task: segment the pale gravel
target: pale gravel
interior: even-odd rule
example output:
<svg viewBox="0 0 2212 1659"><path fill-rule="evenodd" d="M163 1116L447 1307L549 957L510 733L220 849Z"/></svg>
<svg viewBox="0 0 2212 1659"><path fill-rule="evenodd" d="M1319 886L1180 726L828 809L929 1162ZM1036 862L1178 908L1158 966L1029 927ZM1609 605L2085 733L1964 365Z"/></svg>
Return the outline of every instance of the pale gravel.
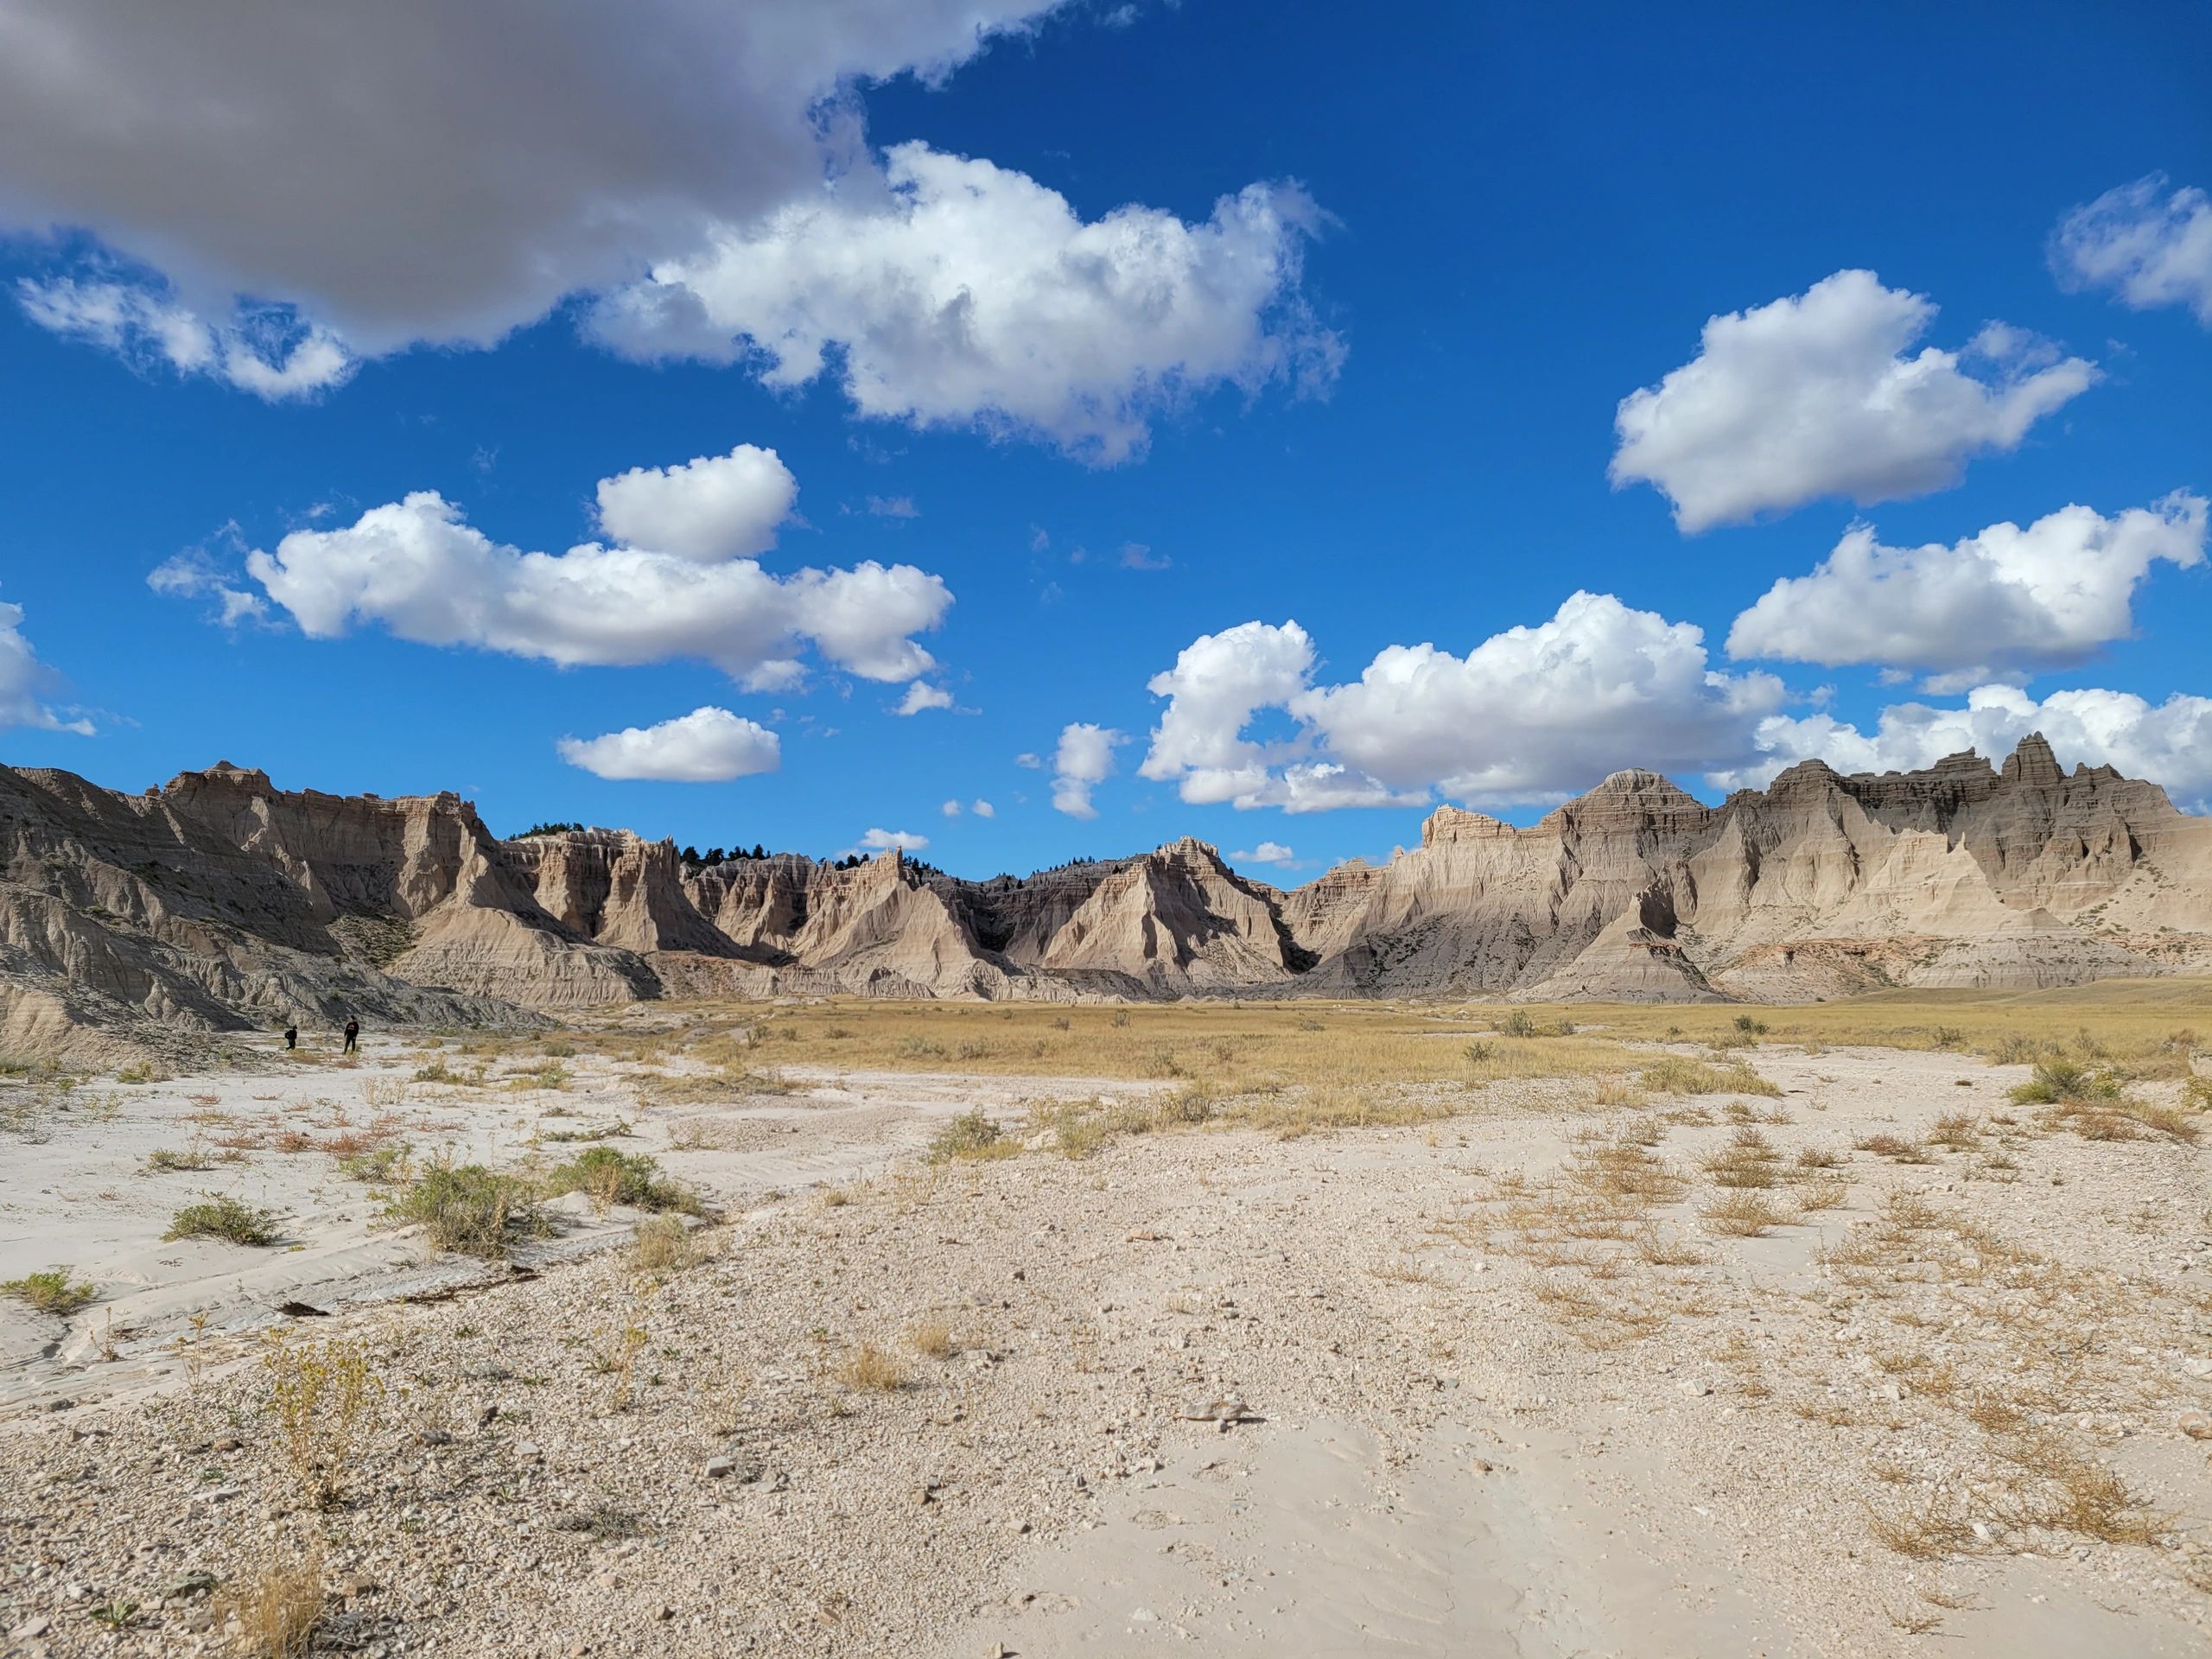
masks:
<svg viewBox="0 0 2212 1659"><path fill-rule="evenodd" d="M1260 1483L1351 1425L1373 1449L1349 1526L1385 1527L1400 1487L1478 1497L1506 1579L1559 1583L1515 1509L1582 1507L1659 1557L1679 1552L1680 1605L1641 1626L1602 1606L1580 1651L1672 1654L1698 1618L1736 1618L1745 1651L1795 1654L2201 1652L2212 1636L2203 1591L2212 1453L2177 1426L2212 1402L2212 1219L2201 1150L2024 1135L2017 1181L1980 1179L1971 1155L1914 1167L1853 1155L1851 1206L1764 1240L1708 1240L1710 1262L1664 1277L1711 1304L1625 1347L1586 1350L1532 1296L1541 1273L1516 1254L1436 1232L1491 1190L1481 1171L1554 1169L1579 1131L1622 1123L1573 1084L1439 1090L1466 1113L1428 1128L1276 1138L1229 1128L1126 1140L1082 1162L1049 1154L925 1171L908 1162L834 1207L812 1191L760 1201L702 1236L711 1257L649 1291L609 1253L434 1305L365 1308L293 1332L360 1336L394 1389L351 1506L311 1521L291 1512L251 1357L103 1405L97 1365L73 1383L73 1409L12 1414L0 1515L0 1633L51 1622L0 1650L27 1655L200 1654L224 1646L207 1598L162 1596L188 1570L227 1579L261 1559L273 1528L321 1529L335 1596L325 1642L373 1655L969 1655L1056 1650L1055 1622L1101 1633L1086 1651L1144 1651L1216 1621L1275 1652L1306 1652L1304 1623L1267 1624L1293 1573L1247 1536L1244 1574L1185 1590L1176 1610L1119 1605L1082 1564L1198 1475ZM1814 1255L1896 1191L1921 1191L2082 1272L2054 1314L2095 1338L2086 1396L2063 1427L2188 1522L2164 1547L2120 1548L2059 1538L1929 1569L1875 1545L1866 1517L1897 1493L1872 1471L1885 1458L1922 1483L1955 1479L1974 1449L1955 1414L1910 1395L1890 1402L1867 1356L1895 1342L1908 1308L1971 1387L2004 1388L1935 1283L1879 1303L1843 1294ZM2015 1070L1942 1055L1770 1049L1752 1058L1788 1090L1777 1145L1844 1147L1878 1124L1914 1133L1943 1109L1999 1110ZM863 1339L903 1353L912 1386L856 1395L834 1379L838 1356ZM1571 1652L1535 1593L1501 1602L1500 1652ZM633 1320L650 1332L629 1410L593 1363ZM1890 1618L1936 1584L1975 1606L1944 1611L1941 1638L1907 1638ZM957 1349L938 1361L907 1351L905 1333L927 1316L950 1321ZM1674 1127L1660 1151L1687 1167L1728 1130ZM1224 1430L1182 1413L1230 1394L1256 1419ZM836 1114L797 1102L757 1108L834 1138ZM138 1603L146 1623L118 1637L88 1616L117 1599ZM1005 1109L1020 1089L998 1078L957 1084L963 1096ZM1862 1420L1841 1429L1806 1421L1794 1408L1842 1403ZM1687 1205L1665 1212L1669 1228L1698 1236ZM1732 1334L1753 1359L1715 1358Z"/></svg>

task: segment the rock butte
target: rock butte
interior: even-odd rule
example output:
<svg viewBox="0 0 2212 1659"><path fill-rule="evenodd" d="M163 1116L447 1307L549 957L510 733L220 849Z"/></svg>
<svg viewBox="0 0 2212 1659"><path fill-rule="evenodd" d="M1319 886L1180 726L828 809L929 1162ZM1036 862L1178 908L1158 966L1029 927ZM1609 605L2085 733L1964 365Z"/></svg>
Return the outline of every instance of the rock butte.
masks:
<svg viewBox="0 0 2212 1659"><path fill-rule="evenodd" d="M686 871L672 843L601 829L503 842L454 793L386 799L277 790L264 773L223 764L133 796L55 770L0 768L0 1050L82 1059L301 1016L435 1024L511 1023L563 1009L665 996L816 995L1071 1000L1084 997L1500 995L1540 999L1803 1001L1893 985L2040 988L2110 976L2212 972L2212 820L2179 812L2158 787L2086 766L2067 774L2038 734L1998 768L1968 751L1922 772L1846 776L1810 760L1710 809L1654 772L1623 771L1526 829L1448 806L1427 819L1421 845L1376 867L1356 860L1289 893L1235 873L1211 846L1186 836L1142 855L980 882L952 878L891 852L854 869L785 854Z"/></svg>

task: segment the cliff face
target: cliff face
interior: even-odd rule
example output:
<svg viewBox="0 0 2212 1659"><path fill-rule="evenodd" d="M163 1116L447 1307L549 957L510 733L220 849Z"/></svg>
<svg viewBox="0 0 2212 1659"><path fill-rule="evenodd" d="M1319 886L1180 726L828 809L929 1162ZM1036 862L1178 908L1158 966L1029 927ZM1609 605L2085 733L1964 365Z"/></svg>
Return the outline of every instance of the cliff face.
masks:
<svg viewBox="0 0 2212 1659"><path fill-rule="evenodd" d="M2179 813L2158 788L2098 767L2065 772L2037 736L1998 767L1968 753L1919 772L1847 776L1810 761L1709 809L1653 772L1622 772L1526 829L1449 806L1426 821L1421 844L1378 866L1355 861L1288 894L1237 875L1211 846L1187 837L1141 856L974 883L917 867L894 852L853 869L785 855L686 871L670 843L602 830L500 841L453 794L386 800L276 790L264 773L224 765L127 796L57 771L0 769L0 1051L69 1052L118 1028L143 1036L264 1027L284 1017L460 1024L527 1020L532 1012L672 995L863 994L906 996L1518 995L1605 999L1808 998L1890 983L2041 986L2113 975L2212 971L2212 821Z"/></svg>
<svg viewBox="0 0 2212 1659"><path fill-rule="evenodd" d="M98 1056L109 1033L221 1032L292 1017L465 1025L527 1018L512 1003L385 970L437 925L442 908L506 903L518 895L498 880L491 839L468 810L451 796L391 803L275 791L263 774L227 766L184 775L162 790L124 797L59 771L0 769L0 1041L9 1052Z"/></svg>

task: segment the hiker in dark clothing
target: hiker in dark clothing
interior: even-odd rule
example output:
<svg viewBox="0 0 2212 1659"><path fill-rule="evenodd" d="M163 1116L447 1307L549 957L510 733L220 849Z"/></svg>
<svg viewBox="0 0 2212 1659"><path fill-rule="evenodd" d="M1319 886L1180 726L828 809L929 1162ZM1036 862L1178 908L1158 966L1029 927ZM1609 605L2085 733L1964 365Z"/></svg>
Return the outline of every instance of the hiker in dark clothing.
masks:
<svg viewBox="0 0 2212 1659"><path fill-rule="evenodd" d="M344 1028L344 1038L343 1052L350 1054L357 1053L359 1028L358 1019L349 1018Z"/></svg>
<svg viewBox="0 0 2212 1659"><path fill-rule="evenodd" d="M283 1034L288 1052L296 1050L298 1033L296 1020L289 1020Z"/></svg>

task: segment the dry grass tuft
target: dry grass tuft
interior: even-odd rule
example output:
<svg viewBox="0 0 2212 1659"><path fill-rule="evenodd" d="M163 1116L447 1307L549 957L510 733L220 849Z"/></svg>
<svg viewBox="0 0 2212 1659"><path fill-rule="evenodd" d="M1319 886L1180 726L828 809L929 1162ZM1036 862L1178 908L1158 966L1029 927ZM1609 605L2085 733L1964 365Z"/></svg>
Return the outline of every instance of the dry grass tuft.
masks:
<svg viewBox="0 0 2212 1659"><path fill-rule="evenodd" d="M846 1389L855 1391L895 1392L909 1387L912 1378L905 1365L893 1354L870 1342L863 1342L844 1352L834 1370L834 1376Z"/></svg>
<svg viewBox="0 0 2212 1659"><path fill-rule="evenodd" d="M1999 1454L2022 1472L2031 1484L2008 1495L2005 1517L2012 1525L2059 1531L2111 1545L2155 1546L2177 1522L2172 1513L2154 1509L2129 1489L2120 1475L2079 1452L2050 1433L2024 1434L1999 1444Z"/></svg>
<svg viewBox="0 0 2212 1659"><path fill-rule="evenodd" d="M1713 1232L1733 1236L1760 1236L1775 1226L1785 1224L1794 1218L1758 1192L1736 1191L1700 1210L1700 1217Z"/></svg>
<svg viewBox="0 0 2212 1659"><path fill-rule="evenodd" d="M1774 1147L1758 1128L1746 1127L1738 1128L1726 1147L1701 1160L1701 1166L1718 1185L1736 1189L1765 1189L1778 1185L1783 1179Z"/></svg>
<svg viewBox="0 0 2212 1659"><path fill-rule="evenodd" d="M732 1071L643 1075L635 1079L641 1095L657 1105L733 1104L752 1096L789 1095L797 1087L774 1074L756 1072L740 1067Z"/></svg>
<svg viewBox="0 0 2212 1659"><path fill-rule="evenodd" d="M907 1342L918 1355L934 1360L943 1360L958 1349L950 1322L941 1316L931 1315L918 1320L907 1330Z"/></svg>
<svg viewBox="0 0 2212 1659"><path fill-rule="evenodd" d="M218 1611L238 1621L237 1650L255 1659L300 1659L310 1650L324 1605L323 1566L320 1548L311 1545L304 1553L285 1560L273 1552L267 1564L250 1575L227 1584L218 1599Z"/></svg>
<svg viewBox="0 0 2212 1659"><path fill-rule="evenodd" d="M1931 1127L1927 1138L1930 1142L1958 1151L1970 1151L1979 1147L1980 1137L1980 1119L1971 1112L1954 1112L1940 1116Z"/></svg>
<svg viewBox="0 0 2212 1659"><path fill-rule="evenodd" d="M2145 1101L2125 1094L2094 1103L2063 1103L2052 1106L2038 1116L2039 1126L2048 1128L2067 1128L2088 1140L2111 1141L2165 1139L2193 1143L2200 1133L2195 1113L2185 1108Z"/></svg>
<svg viewBox="0 0 2212 1659"><path fill-rule="evenodd" d="M1850 1184L1841 1178L1831 1175L1815 1175L1808 1179L1799 1179L1794 1185L1793 1197L1800 1210L1807 1212L1839 1208L1847 1202L1851 1190Z"/></svg>
<svg viewBox="0 0 2212 1659"><path fill-rule="evenodd" d="M1377 1262L1368 1268L1372 1276L1385 1282L1431 1285L1438 1282L1435 1276L1424 1263L1411 1256L1397 1256Z"/></svg>
<svg viewBox="0 0 2212 1659"><path fill-rule="evenodd" d="M1974 1529L1974 1520L1963 1498L1948 1493L1920 1494L1893 1506L1870 1512L1868 1529L1878 1541L1897 1553L1916 1560L1935 1560L1989 1548Z"/></svg>
<svg viewBox="0 0 2212 1659"><path fill-rule="evenodd" d="M690 1267L696 1258L695 1244L689 1229L679 1216L664 1213L642 1220L633 1228L630 1255L632 1269L642 1274L665 1274L679 1272Z"/></svg>
<svg viewBox="0 0 2212 1659"><path fill-rule="evenodd" d="M1925 1165L1932 1160L1924 1145L1921 1142L1885 1133L1879 1133L1865 1137L1854 1143L1855 1148L1900 1163Z"/></svg>
<svg viewBox="0 0 2212 1659"><path fill-rule="evenodd" d="M1749 1064L1738 1060L1718 1065L1679 1056L1668 1056L1644 1066L1638 1077L1643 1088L1649 1091L1690 1096L1737 1094L1777 1097L1783 1093L1779 1087L1759 1075Z"/></svg>

